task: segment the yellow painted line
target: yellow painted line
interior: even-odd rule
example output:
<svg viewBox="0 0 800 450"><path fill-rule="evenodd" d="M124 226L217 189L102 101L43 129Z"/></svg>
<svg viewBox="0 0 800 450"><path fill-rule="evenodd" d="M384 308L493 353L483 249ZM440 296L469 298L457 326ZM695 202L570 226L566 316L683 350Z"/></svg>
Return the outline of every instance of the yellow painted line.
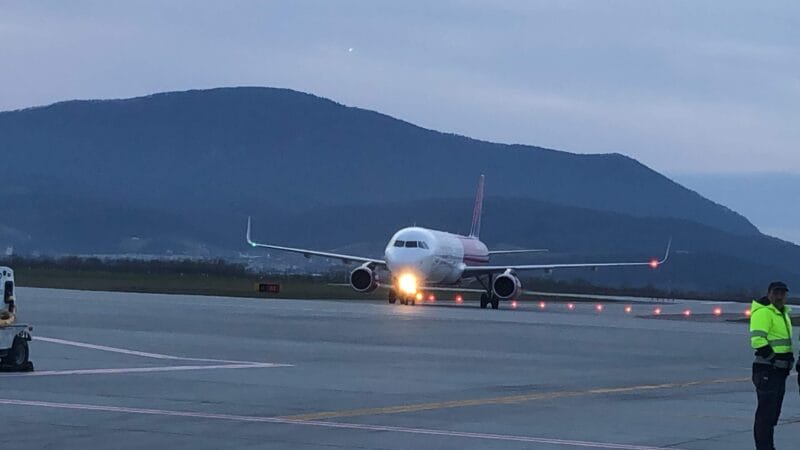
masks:
<svg viewBox="0 0 800 450"><path fill-rule="evenodd" d="M630 393L683 388L706 385L736 383L749 381L750 377L745 378L733 378L689 381L685 382L610 388L598 388L586 390L545 392L488 398L468 399L438 402L412 404L345 410L310 413L297 415L281 416L279 419L306 421L348 417L393 414L468 407L475 406L506 404L513 404L534 401L585 396Z"/></svg>

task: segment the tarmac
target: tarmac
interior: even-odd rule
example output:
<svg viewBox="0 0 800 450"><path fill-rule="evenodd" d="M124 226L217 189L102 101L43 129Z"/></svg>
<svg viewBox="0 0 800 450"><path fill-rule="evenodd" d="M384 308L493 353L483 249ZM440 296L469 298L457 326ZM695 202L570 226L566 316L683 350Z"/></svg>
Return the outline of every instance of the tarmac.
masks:
<svg viewBox="0 0 800 450"><path fill-rule="evenodd" d="M465 449L753 449L752 424L756 398L750 378L751 352L746 324L725 320L743 315L745 305L701 303L634 304L629 312L623 303L581 304L524 302L497 311L441 299L430 305L405 306L363 301L275 300L96 292L18 288L19 319L34 326L30 353L37 370L32 373L1 373L0 412L6 443L14 448L217 449ZM797 448L800 437L800 405L796 374L792 374L776 439L778 449Z"/></svg>

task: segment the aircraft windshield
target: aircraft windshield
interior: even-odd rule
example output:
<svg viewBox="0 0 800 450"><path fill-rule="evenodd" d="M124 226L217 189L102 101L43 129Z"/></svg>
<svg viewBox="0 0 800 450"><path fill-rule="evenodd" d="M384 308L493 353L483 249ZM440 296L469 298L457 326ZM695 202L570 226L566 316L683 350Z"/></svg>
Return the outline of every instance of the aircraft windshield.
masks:
<svg viewBox="0 0 800 450"><path fill-rule="evenodd" d="M430 249L426 242L422 241L413 241L395 240L393 244L394 247L415 248Z"/></svg>

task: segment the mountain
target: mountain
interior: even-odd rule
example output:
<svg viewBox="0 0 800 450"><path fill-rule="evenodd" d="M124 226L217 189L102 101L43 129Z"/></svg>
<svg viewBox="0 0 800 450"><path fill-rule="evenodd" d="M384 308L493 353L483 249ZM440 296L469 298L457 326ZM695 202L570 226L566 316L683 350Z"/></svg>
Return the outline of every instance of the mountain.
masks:
<svg viewBox="0 0 800 450"><path fill-rule="evenodd" d="M69 101L48 106L0 113L0 214L0 246L15 245L18 251L51 253L124 252L230 255L243 251L242 230L245 216L254 215L259 236L298 245L363 249L378 253L395 227L414 223L465 232L478 174L487 174L484 238L491 245L536 245L557 250L546 258L579 258L648 257L660 253L669 235L674 236L685 264L659 276L622 272L602 278L620 283L712 288L757 286L778 275L797 279L800 247L761 234L746 218L674 182L634 160L619 154L583 155L529 146L496 144L424 129L379 113L345 106L308 94L272 88L229 88L159 94L124 100Z"/></svg>
<svg viewBox="0 0 800 450"><path fill-rule="evenodd" d="M487 174L487 188L492 195L530 198L566 205L618 212L643 217L672 217L686 219L738 234L758 234L758 230L745 218L686 189L632 159L618 154L582 155L522 145L501 145L429 130L374 112L345 106L311 95L283 89L255 88L227 88L202 91L174 92L124 100L64 102L44 107L0 113L0 146L5 156L0 175L18 178L49 191L54 189L145 206L202 209L212 203L242 212L255 205L296 210L317 204L370 203L391 200L462 197L473 189L479 174Z"/></svg>

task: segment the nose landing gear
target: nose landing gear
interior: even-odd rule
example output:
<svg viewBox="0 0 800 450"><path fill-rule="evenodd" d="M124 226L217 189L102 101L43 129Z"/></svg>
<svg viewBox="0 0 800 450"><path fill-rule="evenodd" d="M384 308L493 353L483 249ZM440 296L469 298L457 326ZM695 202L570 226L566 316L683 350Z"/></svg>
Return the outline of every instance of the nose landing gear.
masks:
<svg viewBox="0 0 800 450"><path fill-rule="evenodd" d="M416 298L413 296L407 296L403 295L399 297L400 305L416 305ZM390 290L388 300L390 304L394 304L397 302L398 298L397 292L394 290Z"/></svg>
<svg viewBox="0 0 800 450"><path fill-rule="evenodd" d="M403 305L415 305L416 301L416 299L412 297L410 298L401 298L400 303Z"/></svg>

